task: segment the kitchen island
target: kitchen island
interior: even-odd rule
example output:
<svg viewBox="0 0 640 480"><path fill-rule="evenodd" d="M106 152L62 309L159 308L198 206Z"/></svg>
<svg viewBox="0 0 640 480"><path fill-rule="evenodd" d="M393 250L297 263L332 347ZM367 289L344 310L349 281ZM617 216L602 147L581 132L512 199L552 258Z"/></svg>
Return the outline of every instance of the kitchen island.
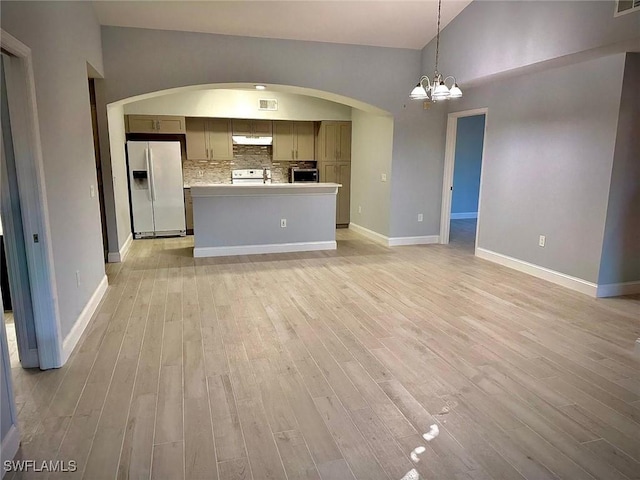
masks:
<svg viewBox="0 0 640 480"><path fill-rule="evenodd" d="M335 230L336 220L336 197L340 183L295 183L291 184L255 184L249 185L223 184L208 186L192 186L191 191L193 206L194 238L194 257L205 257L326 250L336 250Z"/></svg>

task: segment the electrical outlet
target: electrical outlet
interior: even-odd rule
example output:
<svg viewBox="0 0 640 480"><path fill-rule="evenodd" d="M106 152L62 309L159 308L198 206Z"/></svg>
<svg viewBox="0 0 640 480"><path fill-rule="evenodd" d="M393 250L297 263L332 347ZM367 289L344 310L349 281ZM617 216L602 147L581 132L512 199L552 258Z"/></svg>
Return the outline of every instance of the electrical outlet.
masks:
<svg viewBox="0 0 640 480"><path fill-rule="evenodd" d="M204 177L204 171L202 170L198 170L198 175L197 173L198 178L200 178Z"/></svg>
<svg viewBox="0 0 640 480"><path fill-rule="evenodd" d="M287 220L285 219L281 219L281 223L280 224L281 228L286 228L287 226Z"/></svg>
<svg viewBox="0 0 640 480"><path fill-rule="evenodd" d="M382 182L386 182L387 180L387 175L384 173L382 173L381 176L381 180Z"/></svg>
<svg viewBox="0 0 640 480"><path fill-rule="evenodd" d="M94 185L90 185L90 197L93 198L95 197L95 189Z"/></svg>
<svg viewBox="0 0 640 480"><path fill-rule="evenodd" d="M418 215L418 222L423 222L423 215L424 214L420 213Z"/></svg>
<svg viewBox="0 0 640 480"><path fill-rule="evenodd" d="M546 236L544 235L540 235L539 238L539 246L541 247L545 247L546 240Z"/></svg>
<svg viewBox="0 0 640 480"><path fill-rule="evenodd" d="M80 287L80 271L78 270L77 269L75 273L76 275L76 279L77 287Z"/></svg>
<svg viewBox="0 0 640 480"><path fill-rule="evenodd" d="M361 214L362 212L362 207L360 206L358 206L358 213Z"/></svg>

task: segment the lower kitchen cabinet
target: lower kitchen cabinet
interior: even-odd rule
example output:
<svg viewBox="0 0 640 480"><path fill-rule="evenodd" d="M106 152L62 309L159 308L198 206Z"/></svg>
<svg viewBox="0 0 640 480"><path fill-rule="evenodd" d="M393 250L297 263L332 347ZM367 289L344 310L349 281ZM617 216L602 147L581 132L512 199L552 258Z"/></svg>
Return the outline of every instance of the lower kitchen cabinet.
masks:
<svg viewBox="0 0 640 480"><path fill-rule="evenodd" d="M337 183L343 185L338 190L336 202L336 226L347 226L350 221L350 174L351 166L350 162L323 162L319 164L320 182L331 183Z"/></svg>
<svg viewBox="0 0 640 480"><path fill-rule="evenodd" d="M193 206L191 192L190 188L184 188L184 195L185 217L187 234L193 234L194 223L193 220Z"/></svg>

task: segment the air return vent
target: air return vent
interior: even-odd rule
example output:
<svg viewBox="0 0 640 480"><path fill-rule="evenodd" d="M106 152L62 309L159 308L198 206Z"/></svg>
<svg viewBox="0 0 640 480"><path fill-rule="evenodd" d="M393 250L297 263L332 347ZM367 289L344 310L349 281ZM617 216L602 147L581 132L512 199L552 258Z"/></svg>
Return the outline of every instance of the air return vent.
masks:
<svg viewBox="0 0 640 480"><path fill-rule="evenodd" d="M275 99L260 99L259 102L259 110L270 111L277 111L278 109L278 101Z"/></svg>
<svg viewBox="0 0 640 480"><path fill-rule="evenodd" d="M640 11L640 0L618 0L616 3L616 10L614 16L620 15L634 11Z"/></svg>

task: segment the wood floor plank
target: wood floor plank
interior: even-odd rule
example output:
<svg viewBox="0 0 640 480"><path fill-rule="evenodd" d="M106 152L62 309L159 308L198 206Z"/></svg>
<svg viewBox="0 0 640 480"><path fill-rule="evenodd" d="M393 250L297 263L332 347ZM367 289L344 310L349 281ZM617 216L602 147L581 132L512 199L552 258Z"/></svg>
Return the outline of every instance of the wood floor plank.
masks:
<svg viewBox="0 0 640 480"><path fill-rule="evenodd" d="M232 386L228 375L208 377L208 384L214 436L218 462L222 462L247 456L244 439Z"/></svg>
<svg viewBox="0 0 640 480"><path fill-rule="evenodd" d="M249 462L256 478L266 479L278 479L285 478L285 474L281 459L261 403L259 399L238 401L238 412L245 438L247 449Z"/></svg>
<svg viewBox="0 0 640 480"><path fill-rule="evenodd" d="M182 370L182 365L167 365L162 367L160 377L157 401L157 411L155 419L155 431L154 444L173 443L184 441L183 420Z"/></svg>
<svg viewBox="0 0 640 480"><path fill-rule="evenodd" d="M412 464L408 457L408 452L402 451L391 434L382 422L369 407L362 409L350 412L350 416L358 429L365 439L376 458L384 470L391 479L400 479L412 468Z"/></svg>
<svg viewBox="0 0 640 480"><path fill-rule="evenodd" d="M168 479L177 480L184 480L184 442L170 442L153 446L153 454L151 476L151 480L164 480Z"/></svg>
<svg viewBox="0 0 640 480"><path fill-rule="evenodd" d="M185 462L185 479L217 479L217 464L208 399L204 397L184 397L184 440Z"/></svg>
<svg viewBox="0 0 640 480"><path fill-rule="evenodd" d="M296 430L280 431L274 435L277 446L281 456L288 480L320 480L319 474L311 456L305 441L300 432Z"/></svg>
<svg viewBox="0 0 640 480"><path fill-rule="evenodd" d="M284 392L290 400L290 403L296 417L300 430L306 441L312 456L318 465L335 460L343 459L342 455L329 431L323 421L311 397L299 378L294 375L281 375L279 379Z"/></svg>
<svg viewBox="0 0 640 480"><path fill-rule="evenodd" d="M389 479L373 453L339 401L337 397L317 397L314 401L324 421L340 449L356 478L371 479Z"/></svg>
<svg viewBox="0 0 640 480"><path fill-rule="evenodd" d="M226 480L251 480L252 478L251 470L247 458L238 458L236 459L219 462L218 466L220 478Z"/></svg>

